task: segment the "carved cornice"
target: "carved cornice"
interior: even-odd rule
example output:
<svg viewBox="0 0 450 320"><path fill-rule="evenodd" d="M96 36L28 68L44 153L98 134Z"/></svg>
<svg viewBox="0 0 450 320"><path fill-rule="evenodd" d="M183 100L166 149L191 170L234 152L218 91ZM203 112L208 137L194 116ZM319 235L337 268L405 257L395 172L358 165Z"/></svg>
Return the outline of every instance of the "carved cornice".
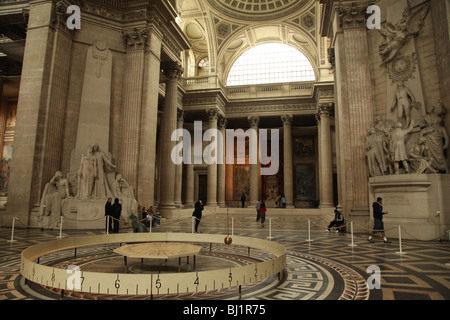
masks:
<svg viewBox="0 0 450 320"><path fill-rule="evenodd" d="M305 103L301 104L295 104L267 105L245 106L235 106L226 108L227 112L231 114L236 113L245 113L266 112L290 112L294 113L300 111L306 111L304 110L312 111L316 110L317 106L315 103Z"/></svg>

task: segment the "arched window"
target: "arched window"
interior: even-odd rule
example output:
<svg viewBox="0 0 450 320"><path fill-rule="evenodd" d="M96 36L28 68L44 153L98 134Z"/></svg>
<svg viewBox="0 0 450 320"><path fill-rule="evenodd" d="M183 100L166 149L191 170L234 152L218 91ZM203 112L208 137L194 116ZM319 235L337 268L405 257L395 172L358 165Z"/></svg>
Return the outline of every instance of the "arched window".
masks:
<svg viewBox="0 0 450 320"><path fill-rule="evenodd" d="M197 68L197 75L199 76L203 76L208 74L209 60L209 59L207 56L205 57L199 61Z"/></svg>
<svg viewBox="0 0 450 320"><path fill-rule="evenodd" d="M279 83L288 82L315 81L315 76L313 67L303 53L288 45L276 43L269 43L257 46L245 52L236 60L228 75L227 86L233 86L255 84Z"/></svg>

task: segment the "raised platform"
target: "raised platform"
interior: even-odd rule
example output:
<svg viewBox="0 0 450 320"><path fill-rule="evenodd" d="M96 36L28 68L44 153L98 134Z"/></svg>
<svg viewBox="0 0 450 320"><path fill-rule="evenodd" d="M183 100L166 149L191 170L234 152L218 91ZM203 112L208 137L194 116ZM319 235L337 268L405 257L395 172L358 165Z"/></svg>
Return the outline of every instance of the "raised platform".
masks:
<svg viewBox="0 0 450 320"><path fill-rule="evenodd" d="M375 177L370 178L369 183L370 209L373 201L374 202L378 196L383 198L383 210L389 212L383 218L385 229L391 229L386 233L388 237L398 238L398 228L392 228L399 224L404 231L401 238L422 240L429 239L435 239L446 233L450 226L450 174L402 174L395 175ZM371 213L371 223L369 227L373 226Z"/></svg>

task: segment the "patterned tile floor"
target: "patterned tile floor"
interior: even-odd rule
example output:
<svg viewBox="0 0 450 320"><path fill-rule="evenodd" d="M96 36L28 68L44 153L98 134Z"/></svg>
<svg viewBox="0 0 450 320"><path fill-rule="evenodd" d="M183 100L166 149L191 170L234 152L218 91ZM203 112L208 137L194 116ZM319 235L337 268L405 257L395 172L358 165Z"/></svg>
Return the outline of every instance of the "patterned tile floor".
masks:
<svg viewBox="0 0 450 320"><path fill-rule="evenodd" d="M356 246L351 246L351 236L347 233L325 232L327 223L316 217L311 217L311 228L308 232L307 217L279 216L273 218L270 230L268 219L264 228L251 217L240 215L234 217L233 234L266 239L271 231L272 240L283 244L287 250L287 265L281 278L271 277L259 283L243 286L240 297L236 288L209 291L192 294L168 295L156 295L152 298L156 300L234 300L238 299L247 300L450 300L450 245L448 239L433 241L402 240L402 251L406 254L398 254L399 244L396 239L392 239L392 243L386 244L379 238L373 243L368 243L366 234L356 234L353 239ZM20 265L20 252L29 246L45 241L55 240L60 230L56 227L52 230L26 229L16 228L14 232L14 242L9 242L11 235L11 228L0 228L0 300L44 300L61 299L60 292L25 281L19 273ZM251 258L247 257L247 250L236 246L214 245L214 251L204 250L198 259L197 268L210 268L251 263L265 258L262 252L252 252ZM87 270L98 270L115 272L123 268L123 260L111 252L116 245L112 244L94 248L89 247L78 250L76 263ZM204 215L199 230L203 233L231 233L231 220L222 215ZM192 232L190 218L174 221L164 220L161 227L153 228L152 232ZM78 300L151 299L147 296L125 296L66 293L65 300ZM371 281L367 268L374 265L380 269L381 288L370 288ZM47 263L62 267L73 263L66 256L56 253L45 259ZM67 237L73 237L100 234L105 233L100 230L64 230L63 235ZM132 267L138 272L149 272L160 266L148 265L141 266L137 264ZM129 227L123 226L120 232L132 232ZM175 267L169 264L164 266L169 271Z"/></svg>

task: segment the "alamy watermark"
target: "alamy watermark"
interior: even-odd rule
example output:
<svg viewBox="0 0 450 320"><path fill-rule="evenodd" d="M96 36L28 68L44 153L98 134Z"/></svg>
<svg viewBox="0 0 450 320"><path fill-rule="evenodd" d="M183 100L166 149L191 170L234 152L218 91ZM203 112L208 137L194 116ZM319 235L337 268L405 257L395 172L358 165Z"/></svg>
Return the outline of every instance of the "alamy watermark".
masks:
<svg viewBox="0 0 450 320"><path fill-rule="evenodd" d="M66 273L71 274L67 279L66 284L67 289L72 290L81 290L82 283L84 279L81 275L81 271L79 267L75 265L71 265L66 269Z"/></svg>
<svg viewBox="0 0 450 320"><path fill-rule="evenodd" d="M381 289L381 274L380 267L375 265L371 265L367 268L366 273L370 275L366 282L370 290L375 289Z"/></svg>
<svg viewBox="0 0 450 320"><path fill-rule="evenodd" d="M372 30L373 29L381 29L381 10L379 6L375 5L372 5L367 8L366 13L371 15L367 18L367 28Z"/></svg>
<svg viewBox="0 0 450 320"><path fill-rule="evenodd" d="M69 16L66 22L67 27L69 30L80 29L81 29L81 11L79 6L75 5L71 5L67 7L66 13L71 16Z"/></svg>
<svg viewBox="0 0 450 320"><path fill-rule="evenodd" d="M226 129L225 138L219 129L207 129L203 134L202 125L202 121L194 121L193 153L192 150L192 138L189 131L185 129L178 129L174 130L171 136L171 141L179 141L172 150L171 155L172 162L175 164L192 164L192 159L194 164L224 164L224 157L226 164L235 164L235 141L237 141L236 150L236 160L237 164L246 164L246 138L249 139L248 147L249 153L249 164L258 164L258 153L261 166L260 175L275 175L279 169L279 129L270 129L270 156L268 153L268 129L258 129L258 131L252 128L245 131L241 129ZM203 142L210 142L204 149Z"/></svg>

